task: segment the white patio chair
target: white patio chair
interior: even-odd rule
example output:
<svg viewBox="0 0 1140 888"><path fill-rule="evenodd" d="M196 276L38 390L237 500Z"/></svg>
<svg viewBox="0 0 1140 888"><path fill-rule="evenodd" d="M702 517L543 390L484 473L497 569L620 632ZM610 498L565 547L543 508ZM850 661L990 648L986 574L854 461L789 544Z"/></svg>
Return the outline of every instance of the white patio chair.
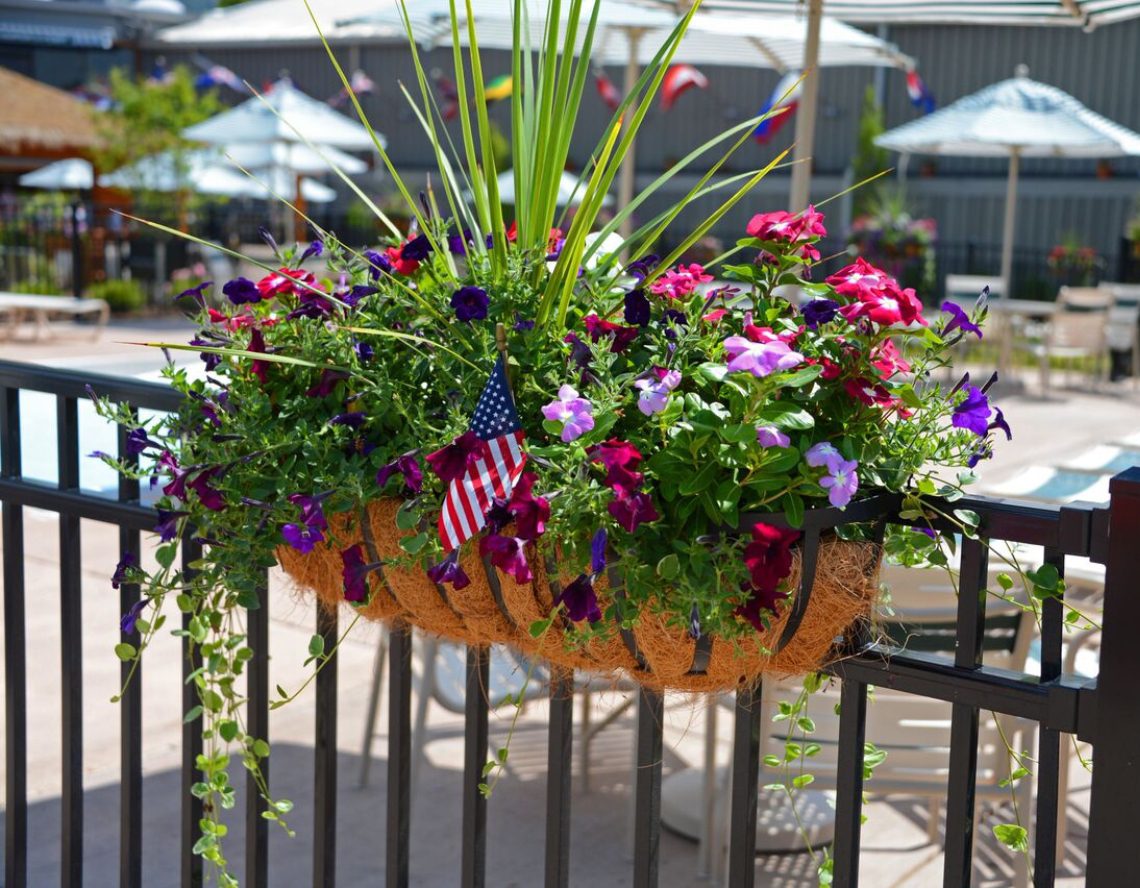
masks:
<svg viewBox="0 0 1140 888"><path fill-rule="evenodd" d="M1140 387L1140 284L1128 284L1109 282L1102 282L1099 287L1112 295L1113 303L1108 314L1107 344L1110 351L1118 352L1130 351L1130 368L1133 387Z"/></svg>
<svg viewBox="0 0 1140 888"><path fill-rule="evenodd" d="M1056 358L1072 361L1083 359L1092 362L1092 378L1096 380L1106 378L1109 358L1107 334L1110 309L1114 299L1110 292L1097 288L1062 287L1058 295L1056 311L1051 315L1041 343L1029 343L1024 346L1038 358L1041 393L1046 396L1051 390L1052 360Z"/></svg>

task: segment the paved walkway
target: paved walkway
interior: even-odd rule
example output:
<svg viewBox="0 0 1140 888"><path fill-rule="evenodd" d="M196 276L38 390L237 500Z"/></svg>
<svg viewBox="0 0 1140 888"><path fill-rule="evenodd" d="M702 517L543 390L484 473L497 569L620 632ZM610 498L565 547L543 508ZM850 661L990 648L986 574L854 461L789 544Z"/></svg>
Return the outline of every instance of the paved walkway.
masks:
<svg viewBox="0 0 1140 888"><path fill-rule="evenodd" d="M83 523L85 812L87 888L117 885L118 807L118 710L108 701L116 689L118 664L112 653L119 613L108 579L116 557L117 540L111 528ZM54 515L28 510L29 766L31 886L58 885L60 809L58 534ZM342 647L339 664L338 885L378 885L383 858L385 718L371 744L377 759L370 788L357 789L365 705L377 638L376 627L362 626ZM175 887L179 803L179 652L174 639L161 638L150 653L144 672L145 789L144 884L149 888ZM1017 472L1027 461L1052 461L1090 446L1140 432L1140 398L1126 389L1096 394L1065 393L1048 401L1022 395L1001 401L1016 435L982 471L983 482L995 483ZM592 792L583 793L577 772L573 797L572 884L609 887L631 884L627 831L634 721L627 714L595 745ZM512 748L510 773L501 783L489 808L489 885L525 888L540 884L544 824L545 708L540 702L526 712ZM413 886L444 888L458 884L463 719L433 704L411 824ZM313 711L311 694L271 715L272 771L276 791L295 800L295 840L275 832L271 839L272 885L292 888L310 883ZM927 839L925 800L893 796L868 805L861 864L863 883L878 888L918 887L941 882L941 850ZM99 346L64 334L47 344L0 343L0 357L103 372L139 372L158 368L160 357L122 342L185 339L186 324L113 324ZM271 684L294 688L302 681L304 651L314 626L313 608L277 577L271 595ZM701 761L704 705L679 694L667 700L664 767L667 774ZM1089 776L1073 764L1068 815L1070 842L1057 885L1082 886ZM667 832L661 842L661 884L667 888L697 885L695 844ZM759 885L814 886L813 869L806 854L758 857ZM1010 885L1009 857L983 826L979 840L977 884L991 888ZM595 697L596 718L601 718L621 697L611 690ZM492 713L492 745L503 739L509 712ZM242 827L237 816L228 844L240 869ZM722 718L719 747L722 760L728 757L730 731Z"/></svg>

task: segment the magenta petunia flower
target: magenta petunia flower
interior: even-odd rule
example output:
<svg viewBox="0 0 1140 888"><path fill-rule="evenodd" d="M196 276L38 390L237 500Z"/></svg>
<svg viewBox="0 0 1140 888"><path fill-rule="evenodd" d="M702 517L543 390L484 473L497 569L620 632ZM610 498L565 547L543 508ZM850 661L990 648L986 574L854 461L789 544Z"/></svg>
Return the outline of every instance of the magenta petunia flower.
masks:
<svg viewBox="0 0 1140 888"><path fill-rule="evenodd" d="M425 459L438 477L446 484L463 477L467 471L479 458L483 453L486 444L472 431L467 431L452 442L439 450L427 455Z"/></svg>
<svg viewBox="0 0 1140 888"><path fill-rule="evenodd" d="M845 507L858 489L857 460L839 461L833 465L829 465L829 474L820 479L820 486L827 490L831 505L840 508Z"/></svg>
<svg viewBox="0 0 1140 888"><path fill-rule="evenodd" d="M363 546L358 543L341 551L342 567L342 575L345 600L351 602L365 602L368 597L367 576L371 571L376 569L379 565L365 563Z"/></svg>
<svg viewBox="0 0 1140 888"><path fill-rule="evenodd" d="M844 457L836 447L827 441L814 444L805 454L805 461L807 465L814 468L825 467L830 471L837 465L843 461Z"/></svg>
<svg viewBox="0 0 1140 888"><path fill-rule="evenodd" d="M729 372L749 372L756 377L761 378L776 372L791 370L803 363L805 356L792 350L786 342L779 340L768 342L754 342L743 336L732 336L725 340L725 349L729 357L728 368Z"/></svg>
<svg viewBox="0 0 1140 888"><path fill-rule="evenodd" d="M516 534L525 541L533 541L545 532L545 523L550 517L549 501L540 496L533 496L533 485L537 479L533 473L525 472L516 482L506 507L514 518Z"/></svg>
<svg viewBox="0 0 1140 888"><path fill-rule="evenodd" d="M612 343L610 349L612 353L621 353L635 340L639 332L638 326L625 326L602 319L593 313L583 318L583 323L593 342L597 343L603 338L612 337Z"/></svg>
<svg viewBox="0 0 1140 888"><path fill-rule="evenodd" d="M595 423L592 414L592 405L588 400L581 398L576 390L570 385L563 385L559 390L557 399L541 409L546 419L562 423L561 440L565 443L569 443L594 428Z"/></svg>
<svg viewBox="0 0 1140 888"><path fill-rule="evenodd" d="M349 378L349 374L342 371L323 369L317 383L305 392L306 396L311 397L326 397L332 393L338 383Z"/></svg>
<svg viewBox="0 0 1140 888"><path fill-rule="evenodd" d="M422 492L423 484L423 473L413 452L402 455L392 462L383 466L377 471L375 479L378 486L383 487L393 475L399 474L403 477L405 487L410 494L417 495Z"/></svg>
<svg viewBox="0 0 1140 888"><path fill-rule="evenodd" d="M754 590L770 593L774 593L780 583L791 574L793 559L791 548L800 536L800 532L790 529L781 528L762 522L757 522L752 529L752 539L745 548L744 559L749 572L751 584Z"/></svg>
<svg viewBox="0 0 1140 888"><path fill-rule="evenodd" d="M635 470L642 459L642 455L632 444L615 439L611 439L590 449L589 453L591 461L601 463L605 468L607 473L603 483L610 488L619 499L628 496L638 489L643 479L643 475Z"/></svg>
<svg viewBox="0 0 1140 888"><path fill-rule="evenodd" d="M496 535L484 536L480 541L480 555L489 556L493 565L514 578L519 583L529 583L534 579L527 560L525 549L525 541L516 537Z"/></svg>
<svg viewBox="0 0 1140 888"><path fill-rule="evenodd" d="M667 271L655 280L650 288L651 292L656 295L663 295L673 299L683 299L692 294L699 284L710 282L714 279L712 275L706 273L704 268L699 264L693 263L687 266L679 265Z"/></svg>
<svg viewBox="0 0 1140 888"><path fill-rule="evenodd" d="M615 499L608 504L607 509L621 527L632 534L640 524L655 521L660 517L655 508L652 499L649 494L642 492L628 494L620 499Z"/></svg>
<svg viewBox="0 0 1140 888"><path fill-rule="evenodd" d="M654 372L654 379L638 379L634 384L640 391L638 407L643 414L647 416L662 412L668 404L669 394L682 382L682 375L679 371L660 368L660 372Z"/></svg>
<svg viewBox="0 0 1140 888"><path fill-rule="evenodd" d="M761 426L757 428L757 440L762 447L769 448L773 447L778 448L786 448L790 446L790 438L784 433L780 431L773 426Z"/></svg>
<svg viewBox="0 0 1140 888"><path fill-rule="evenodd" d="M839 295L851 297L861 300L883 291L889 286L894 285L894 280L885 272L872 265L861 257L856 259L855 263L826 278L826 282L832 286Z"/></svg>
<svg viewBox="0 0 1140 888"><path fill-rule="evenodd" d="M221 493L209 484L211 479L221 472L219 466L199 472L187 485L191 489L196 493L201 504L208 509L214 511L223 511L226 507L226 502Z"/></svg>

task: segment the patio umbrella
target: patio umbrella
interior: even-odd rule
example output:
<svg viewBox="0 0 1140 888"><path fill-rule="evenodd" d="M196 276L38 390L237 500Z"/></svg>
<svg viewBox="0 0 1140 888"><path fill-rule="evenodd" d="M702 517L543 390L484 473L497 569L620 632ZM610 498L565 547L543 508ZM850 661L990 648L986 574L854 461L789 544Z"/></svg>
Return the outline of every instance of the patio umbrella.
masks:
<svg viewBox="0 0 1140 888"><path fill-rule="evenodd" d="M50 163L31 172L20 176L18 181L21 186L51 190L90 190L94 182L93 167L89 161L79 158L69 158Z"/></svg>
<svg viewBox="0 0 1140 888"><path fill-rule="evenodd" d="M563 172L560 176L557 203L558 207L573 206L579 206L584 192L584 183L580 183L578 176L568 172ZM501 203L514 205L515 201L515 186L513 170L509 169L498 175L498 186ZM603 201L603 206L612 206L614 201L612 195L606 195ZM465 195L470 199L470 192Z"/></svg>
<svg viewBox="0 0 1140 888"><path fill-rule="evenodd" d="M1100 25L1140 16L1140 0L1003 0L999 3L964 0L816 0L707 0L703 8L720 8L734 13L757 12L774 14L806 11L807 36L803 58L803 70L812 71L821 63L820 40L824 12L846 21L880 24L891 22L940 22L961 24L1078 26L1090 30ZM803 209L809 200L811 171L809 162L814 146L814 129L818 97L818 78L809 76L804 82L797 121L791 200L793 209ZM673 0L673 6L685 0Z"/></svg>
<svg viewBox="0 0 1140 888"><path fill-rule="evenodd" d="M366 162L331 146L323 146L319 151L302 144L239 142L222 147L222 153L235 164L250 170L259 170L271 168L280 168L307 175L318 175L331 172L334 167L346 174L353 175L365 172L369 167Z"/></svg>
<svg viewBox="0 0 1140 888"><path fill-rule="evenodd" d="M1002 246L1001 277L1008 295L1010 291L1016 216L1016 195L1021 157L1053 157L1096 158L1140 154L1140 136L1094 112L1060 89L1029 79L1026 67L1020 66L1016 77L991 85L944 108L884 133L875 140L877 145L897 152L1010 158Z"/></svg>

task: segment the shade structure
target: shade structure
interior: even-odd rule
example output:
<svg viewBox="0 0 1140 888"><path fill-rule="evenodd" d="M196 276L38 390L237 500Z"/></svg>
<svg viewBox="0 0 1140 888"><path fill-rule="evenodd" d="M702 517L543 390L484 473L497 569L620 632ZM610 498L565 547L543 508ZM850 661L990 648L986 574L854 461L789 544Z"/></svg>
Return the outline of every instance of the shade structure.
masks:
<svg viewBox="0 0 1140 888"><path fill-rule="evenodd" d="M154 155L99 178L99 184L105 187L133 190L137 189L162 192L171 192L186 189L205 195L273 200L279 197L291 201L296 199L296 175L286 170L272 170L258 173L255 179L235 169L216 151L205 150L188 153L180 157L170 153ZM303 198L316 202L330 202L336 198L335 190L306 178L300 186Z"/></svg>
<svg viewBox="0 0 1140 888"><path fill-rule="evenodd" d="M222 153L234 164L250 170L276 168L293 171L299 174L318 175L330 172L335 168L348 175L354 175L365 172L369 167L366 162L331 146L325 146L315 149L303 143L278 143L241 142L223 146Z"/></svg>
<svg viewBox="0 0 1140 888"><path fill-rule="evenodd" d="M199 48L214 46L262 44L296 44L317 42L318 38L305 4L297 0L250 0L242 4L212 10L194 21L159 31L155 38L162 43ZM327 39L331 41L388 41L399 42L404 40L405 34L395 15L385 19L361 20L362 16L387 9L395 13L396 0L308 0Z"/></svg>
<svg viewBox="0 0 1140 888"><path fill-rule="evenodd" d="M255 96L236 106L184 130L183 134L186 139L218 145L231 145L241 143L309 143L351 150L366 150L374 148L371 136L361 124L297 89L287 76L274 83L261 97Z"/></svg>
<svg viewBox="0 0 1140 888"><path fill-rule="evenodd" d="M568 172L564 172L560 175L557 203L558 207L579 206L585 190L585 184L580 182L578 176ZM513 170L509 169L499 174L497 179L499 195L501 203L512 206L515 202L515 186ZM612 206L614 201L612 195L606 195L603 201L603 206ZM469 191L465 196L470 199Z"/></svg>
<svg viewBox="0 0 1140 888"><path fill-rule="evenodd" d="M90 190L94 183L93 167L89 161L79 158L69 158L50 163L20 177L18 181L21 186L49 190Z"/></svg>
<svg viewBox="0 0 1140 888"><path fill-rule="evenodd" d="M876 144L896 152L1010 158L1003 238L1001 275L1007 295L1010 290L1015 229L1017 182L1021 157L1055 157L1096 158L1140 154L1140 135L1094 112L1060 89L1030 79L1023 67L1014 78L991 85L933 113L886 132L876 139Z"/></svg>
<svg viewBox="0 0 1140 888"><path fill-rule="evenodd" d="M987 3L976 0L825 0L824 11L829 15L844 21L870 24L893 23L938 23L1016 25L1055 25L1091 28L1140 16L1140 0L999 0ZM782 13L794 12L804 6L804 0L705 0L704 6L736 10Z"/></svg>

